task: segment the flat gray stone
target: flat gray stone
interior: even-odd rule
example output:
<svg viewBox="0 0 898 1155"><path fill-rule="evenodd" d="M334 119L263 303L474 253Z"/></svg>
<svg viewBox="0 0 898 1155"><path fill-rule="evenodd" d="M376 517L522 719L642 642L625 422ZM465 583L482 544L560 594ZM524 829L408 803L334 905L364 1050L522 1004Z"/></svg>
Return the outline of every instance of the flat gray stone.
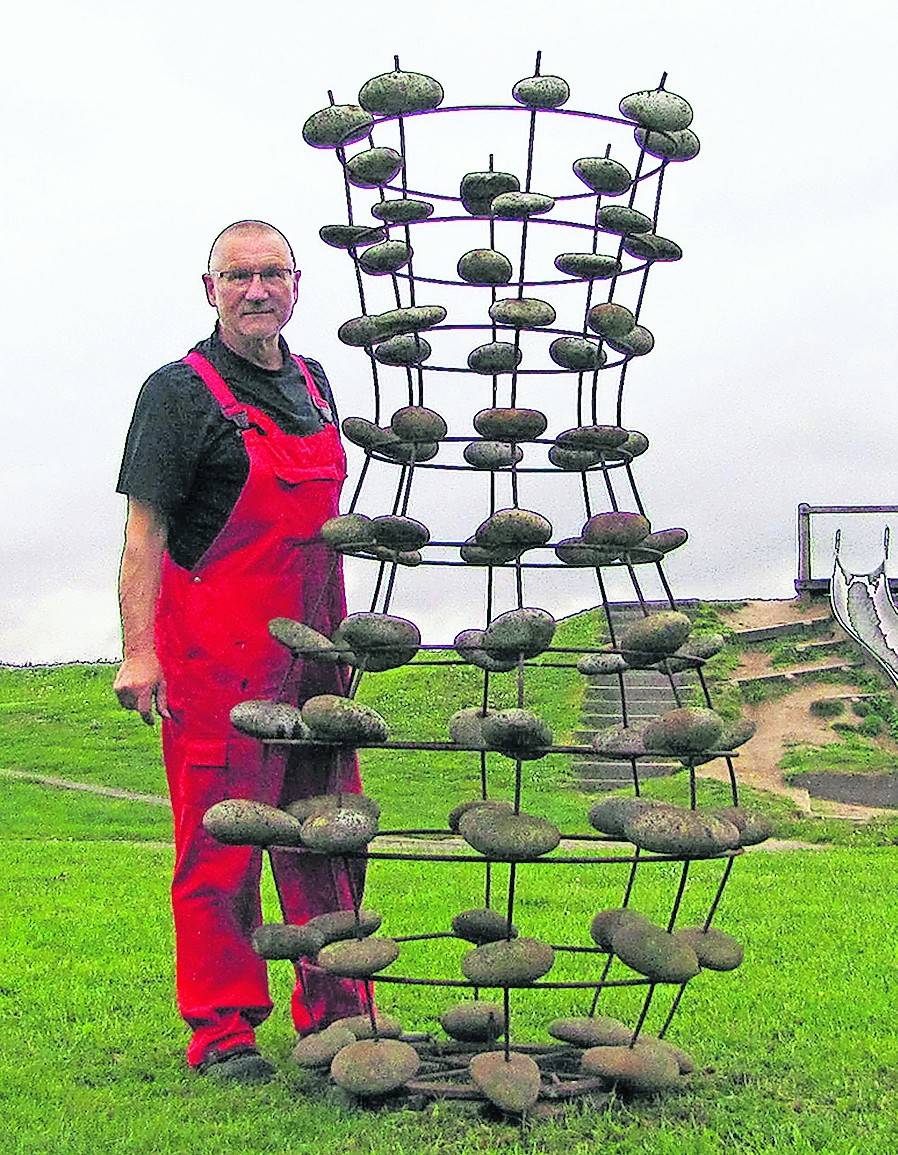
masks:
<svg viewBox="0 0 898 1155"><path fill-rule="evenodd" d="M323 148L338 148L366 138L373 123L373 117L359 105L350 104L328 106L311 115L303 125L302 134L306 143L314 147Z"/></svg>
<svg viewBox="0 0 898 1155"><path fill-rule="evenodd" d="M411 223L425 220L433 214L434 206L428 202L412 198L387 199L372 205L371 212L373 216L388 223Z"/></svg>
<svg viewBox="0 0 898 1155"><path fill-rule="evenodd" d="M463 206L467 212L475 216L488 216L492 200L498 195L519 190L520 183L517 177L512 174L503 172L470 172L462 178L460 186L460 195Z"/></svg>
<svg viewBox="0 0 898 1155"><path fill-rule="evenodd" d="M600 367L607 362L607 356L597 343L586 338L578 337L559 337L552 342L549 348L549 355L554 362L564 368L579 371L589 371Z"/></svg>
<svg viewBox="0 0 898 1155"><path fill-rule="evenodd" d="M634 91L620 101L619 107L622 115L645 128L666 131L675 131L687 128L692 121L693 111L690 105L683 97L663 89Z"/></svg>
<svg viewBox="0 0 898 1155"><path fill-rule="evenodd" d="M520 329L533 329L553 324L556 317L555 308L548 302L534 298L507 298L495 302L489 309L489 316L497 324L507 325Z"/></svg>
<svg viewBox="0 0 898 1155"><path fill-rule="evenodd" d="M478 285L505 285L512 277L512 265L508 258L502 253L492 249L474 249L465 253L458 261L457 270L460 279L468 283Z"/></svg>
<svg viewBox="0 0 898 1155"><path fill-rule="evenodd" d="M362 87L359 93L359 104L371 113L383 116L403 115L432 109L441 105L444 95L443 87L435 78L422 73L399 70L395 70L370 78Z"/></svg>
<svg viewBox="0 0 898 1155"><path fill-rule="evenodd" d="M512 93L514 99L525 106L540 109L551 109L559 107L566 103L570 96L569 84L561 77L550 75L539 75L522 79L515 84Z"/></svg>
<svg viewBox="0 0 898 1155"><path fill-rule="evenodd" d="M512 343L496 341L481 345L472 350L467 359L468 367L475 372L491 375L512 372L520 363L522 359L522 351Z"/></svg>
<svg viewBox="0 0 898 1155"><path fill-rule="evenodd" d="M429 342L419 334L408 334L391 338L379 344L374 347L374 357L379 363L395 366L410 366L424 363L431 356L432 348Z"/></svg>
<svg viewBox="0 0 898 1155"><path fill-rule="evenodd" d="M572 166L575 175L596 193L611 195L619 195L629 189L632 179L630 172L624 165L609 158L601 157L585 157L575 161Z"/></svg>
<svg viewBox="0 0 898 1155"><path fill-rule="evenodd" d="M366 189L380 187L390 182L400 172L402 161L401 155L395 150L387 147L373 147L356 154L347 160L345 165L347 177L350 183L358 187Z"/></svg>
<svg viewBox="0 0 898 1155"><path fill-rule="evenodd" d="M364 272L373 275L384 275L392 273L404 267L411 259L413 254L410 246L403 241L395 240L388 240L367 247L358 256L358 263Z"/></svg>

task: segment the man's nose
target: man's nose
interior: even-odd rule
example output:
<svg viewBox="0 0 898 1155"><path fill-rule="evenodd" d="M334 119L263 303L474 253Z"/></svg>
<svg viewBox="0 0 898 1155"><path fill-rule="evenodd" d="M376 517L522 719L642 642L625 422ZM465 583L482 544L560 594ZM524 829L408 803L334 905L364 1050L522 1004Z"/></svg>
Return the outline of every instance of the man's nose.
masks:
<svg viewBox="0 0 898 1155"><path fill-rule="evenodd" d="M259 299L265 299L268 295L268 289L260 275L257 271L253 276L245 293L245 298L252 300Z"/></svg>

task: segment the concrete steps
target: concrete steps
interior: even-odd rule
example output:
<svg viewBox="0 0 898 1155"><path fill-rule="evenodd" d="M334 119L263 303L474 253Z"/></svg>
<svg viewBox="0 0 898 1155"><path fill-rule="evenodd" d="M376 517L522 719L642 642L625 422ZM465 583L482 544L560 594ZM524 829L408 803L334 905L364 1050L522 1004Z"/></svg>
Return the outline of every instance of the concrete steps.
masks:
<svg viewBox="0 0 898 1155"><path fill-rule="evenodd" d="M623 673L628 721L641 724L677 706L677 701L671 683L671 677L657 670L629 670ZM623 717L619 678L614 674L589 677L579 727L573 734L575 743L589 744L598 731L622 723ZM633 772L631 762L603 759L596 755L579 757L570 764L579 789L601 792L633 784ZM640 605L627 603L611 606L611 621L616 637L629 623L644 617ZM681 766L679 762L659 759L654 761L641 760L637 763L639 779L668 775ZM698 679L693 671L673 674L673 681L682 702L687 702ZM650 612L668 608L667 604L651 603ZM686 608L695 603L684 602Z"/></svg>

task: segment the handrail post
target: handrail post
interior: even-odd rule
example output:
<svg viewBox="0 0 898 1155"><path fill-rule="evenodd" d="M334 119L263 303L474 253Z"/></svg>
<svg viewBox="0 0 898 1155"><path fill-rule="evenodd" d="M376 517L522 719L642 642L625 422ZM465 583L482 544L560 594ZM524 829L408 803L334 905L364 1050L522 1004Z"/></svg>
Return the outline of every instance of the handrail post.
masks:
<svg viewBox="0 0 898 1155"><path fill-rule="evenodd" d="M810 524L810 506L806 503L800 503L798 507L798 579L796 583L798 595L803 599L809 598L810 592L808 584L811 577L811 547Z"/></svg>

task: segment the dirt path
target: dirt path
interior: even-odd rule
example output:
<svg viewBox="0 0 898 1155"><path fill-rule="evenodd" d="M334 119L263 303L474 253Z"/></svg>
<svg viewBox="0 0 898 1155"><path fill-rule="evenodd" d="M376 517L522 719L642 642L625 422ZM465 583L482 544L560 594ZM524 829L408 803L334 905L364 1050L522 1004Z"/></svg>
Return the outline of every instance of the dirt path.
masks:
<svg viewBox="0 0 898 1155"><path fill-rule="evenodd" d="M75 790L102 796L140 802L168 807L169 801L167 797L159 795L142 793L91 783L80 782L58 777L0 767L0 775L23 781L56 788Z"/></svg>

